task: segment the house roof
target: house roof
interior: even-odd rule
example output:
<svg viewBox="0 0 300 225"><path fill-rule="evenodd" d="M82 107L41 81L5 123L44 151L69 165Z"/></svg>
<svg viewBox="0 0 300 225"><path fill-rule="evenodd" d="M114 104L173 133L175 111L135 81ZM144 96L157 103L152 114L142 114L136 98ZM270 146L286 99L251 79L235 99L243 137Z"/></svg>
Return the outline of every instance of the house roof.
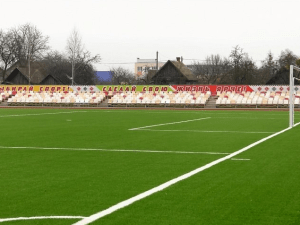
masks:
<svg viewBox="0 0 300 225"><path fill-rule="evenodd" d="M28 81L28 77L21 72L18 68L15 68L5 79L2 83L7 83L9 84L11 80L12 78L13 80L13 77L17 75L19 72L24 76L27 81Z"/></svg>
<svg viewBox="0 0 300 225"><path fill-rule="evenodd" d="M30 83L34 84L38 84L48 76L47 69L46 71L46 66L41 62L31 62L30 67ZM17 68L25 78L26 77L27 80L29 80L29 68L27 63L25 63L17 62L9 68L7 72L8 72L9 76L8 75L7 79Z"/></svg>
<svg viewBox="0 0 300 225"><path fill-rule="evenodd" d="M39 82L41 83L45 80L52 77L58 84L63 84L63 83L59 78L54 76L50 74L48 75L42 80Z"/></svg>
<svg viewBox="0 0 300 225"><path fill-rule="evenodd" d="M30 83L33 84L39 84L43 81L50 76L54 78L58 83L65 84L71 84L71 81L66 74L60 74L60 76L52 75L54 74L49 74L48 65L43 62L32 62L30 66L31 73L30 71L31 76ZM23 62L16 62L15 64L10 67L8 71L8 75L4 82L8 80L6 79L17 69L28 81L29 79L29 75L28 64Z"/></svg>
<svg viewBox="0 0 300 225"><path fill-rule="evenodd" d="M155 69L154 71L151 71L151 69L148 74L148 75L151 79L152 78L158 73L165 67L169 64L173 65L181 74L187 78L187 80L197 80L197 78L187 66L181 62L177 61L172 61L168 60L160 70L156 73Z"/></svg>
<svg viewBox="0 0 300 225"><path fill-rule="evenodd" d="M181 62L177 61L170 61L182 74L183 76L187 77L188 80L197 80L197 78L188 67Z"/></svg>

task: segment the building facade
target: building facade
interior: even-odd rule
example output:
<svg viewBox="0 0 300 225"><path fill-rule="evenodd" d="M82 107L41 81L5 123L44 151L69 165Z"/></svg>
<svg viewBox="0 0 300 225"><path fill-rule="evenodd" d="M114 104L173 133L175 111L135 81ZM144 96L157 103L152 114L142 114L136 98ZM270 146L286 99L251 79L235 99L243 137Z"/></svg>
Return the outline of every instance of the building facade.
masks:
<svg viewBox="0 0 300 225"><path fill-rule="evenodd" d="M135 64L135 68L134 68L136 79L140 78L147 74L149 70L156 70L156 59L143 59L137 58L137 62ZM163 62L158 62L158 69L160 69L165 63Z"/></svg>

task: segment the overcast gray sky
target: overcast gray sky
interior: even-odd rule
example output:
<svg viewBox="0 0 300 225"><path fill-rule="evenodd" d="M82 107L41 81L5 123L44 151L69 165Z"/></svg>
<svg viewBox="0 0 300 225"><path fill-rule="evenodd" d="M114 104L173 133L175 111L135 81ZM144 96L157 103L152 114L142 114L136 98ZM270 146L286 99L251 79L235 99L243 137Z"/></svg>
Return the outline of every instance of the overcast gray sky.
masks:
<svg viewBox="0 0 300 225"><path fill-rule="evenodd" d="M5 30L9 28L29 22L35 25L46 35L50 36L50 46L55 50L64 51L67 39L75 26L80 33L86 48L94 54L101 54L102 62L96 65L97 70L105 70L118 65L113 63L126 63L121 65L132 70L137 57L145 59L154 59L157 51L159 52L159 60L175 59L176 56L181 56L185 59L196 59L203 60L207 55L216 54L228 57L233 47L238 45L244 49L252 59L259 61L265 58L268 52L272 51L277 58L281 51L288 48L300 56L300 30L299 26L300 0L187 0L53 0L49 1L37 0L0 0L1 15L0 20L0 29ZM183 60L187 64L191 61Z"/></svg>

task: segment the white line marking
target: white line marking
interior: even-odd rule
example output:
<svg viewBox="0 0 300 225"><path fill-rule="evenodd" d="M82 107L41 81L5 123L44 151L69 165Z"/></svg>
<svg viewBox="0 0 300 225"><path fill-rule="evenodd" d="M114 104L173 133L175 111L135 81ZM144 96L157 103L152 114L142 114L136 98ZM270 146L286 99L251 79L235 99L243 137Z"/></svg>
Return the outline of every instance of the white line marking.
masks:
<svg viewBox="0 0 300 225"><path fill-rule="evenodd" d="M154 127L167 125L174 124L184 123L189 122L201 120L209 119L212 117L208 117L204 118L200 118L191 120L187 120L183 121L173 122L161 124L152 125L141 127L128 129L131 130L137 130L145 128Z"/></svg>
<svg viewBox="0 0 300 225"><path fill-rule="evenodd" d="M166 153L185 154L209 154L216 155L214 154L227 155L231 153L215 152L200 152L180 151L167 151L161 150L163 151L157 150L132 150L112 149L106 149L86 148L72 148L46 147L14 147L0 146L0 149L32 149L51 150L64 150L83 151L97 151L116 152L130 152L149 153Z"/></svg>
<svg viewBox="0 0 300 225"><path fill-rule="evenodd" d="M237 158L231 158L231 160L237 161L241 160L242 161L249 161L251 159L247 159Z"/></svg>
<svg viewBox="0 0 300 225"><path fill-rule="evenodd" d="M8 115L0 115L0 117L15 117L30 116L34 116L49 115L63 114L67 114L81 112L88 112L86 111L72 111L70 112L65 112L49 113L33 114L24 114Z"/></svg>
<svg viewBox="0 0 300 225"><path fill-rule="evenodd" d="M3 222L13 221L26 220L32 220L49 219L82 219L87 217L79 216L38 216L36 217L24 217L12 218L8 218L0 219L0 223Z"/></svg>
<svg viewBox="0 0 300 225"><path fill-rule="evenodd" d="M284 120L282 119L286 120L286 118L268 118L270 117L266 118L250 117L213 117L215 120L215 118L218 119L247 119L247 120L251 119L256 120L260 119L265 120L277 120L281 119Z"/></svg>
<svg viewBox="0 0 300 225"><path fill-rule="evenodd" d="M253 113L238 113L238 111L230 112L231 113L226 113L220 112L221 110L218 112L219 111L214 111L204 110L196 112L194 111L175 111L163 112L152 110L154 111L145 111L144 113L162 114L176 113L181 114L206 114L213 115L211 114L218 115L253 115ZM267 114L270 115L275 115L273 116L282 115L288 115L288 112L284 113L272 114ZM263 116L267 115L265 114L263 114L257 113ZM140 110L139 112L141 112ZM255 112L254 110L253 112ZM296 110L295 112L297 112ZM268 113L267 111L266 113Z"/></svg>
<svg viewBox="0 0 300 225"><path fill-rule="evenodd" d="M239 133L254 134L264 133L268 134L266 133L272 133L272 134L275 132L260 132L244 131L213 131L197 130L162 130L146 129L137 129L140 131L153 131L157 132L155 131L168 132L192 132L209 133Z"/></svg>
<svg viewBox="0 0 300 225"><path fill-rule="evenodd" d="M123 201L104 210L94 214L81 220L73 224L76 225L85 225L93 222L120 209L132 204L135 202L147 197L155 193L163 190L169 187L174 184L186 179L194 175L211 167L229 159L244 152L257 145L274 137L287 131L291 129L290 127L289 127L262 139L247 146L222 158L216 160L203 166L196 169L190 172L173 179L160 185L142 193L135 196L129 199ZM295 126L299 125L300 123L296 123Z"/></svg>

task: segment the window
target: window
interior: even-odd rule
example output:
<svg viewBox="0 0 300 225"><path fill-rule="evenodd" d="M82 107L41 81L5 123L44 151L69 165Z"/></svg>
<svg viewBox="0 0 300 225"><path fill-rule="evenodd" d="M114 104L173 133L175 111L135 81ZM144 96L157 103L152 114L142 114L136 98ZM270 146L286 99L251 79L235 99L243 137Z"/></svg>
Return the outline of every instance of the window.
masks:
<svg viewBox="0 0 300 225"><path fill-rule="evenodd" d="M142 71L142 67L137 67L138 72L141 72Z"/></svg>

